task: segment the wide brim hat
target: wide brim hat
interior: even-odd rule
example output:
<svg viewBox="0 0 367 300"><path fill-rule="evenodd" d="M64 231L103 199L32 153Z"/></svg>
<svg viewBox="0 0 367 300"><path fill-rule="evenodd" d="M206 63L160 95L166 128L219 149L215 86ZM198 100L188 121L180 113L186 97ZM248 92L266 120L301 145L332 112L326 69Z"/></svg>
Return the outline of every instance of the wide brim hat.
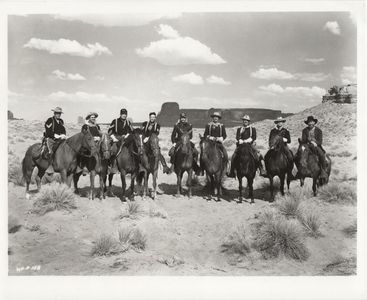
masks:
<svg viewBox="0 0 367 300"><path fill-rule="evenodd" d="M182 112L184 113L180 113L180 118L187 118L187 117L186 113Z"/></svg>
<svg viewBox="0 0 367 300"><path fill-rule="evenodd" d="M319 121L317 119L312 116L308 116L307 118L308 119L304 121L305 124L309 124L310 121L314 121L315 123L315 124Z"/></svg>
<svg viewBox="0 0 367 300"><path fill-rule="evenodd" d="M96 118L98 117L98 113L94 112L90 112L86 117L86 121L87 119L88 121L93 114Z"/></svg>
<svg viewBox="0 0 367 300"><path fill-rule="evenodd" d="M215 113L211 114L211 118L216 117L218 117L220 120L222 118L221 114L218 112L213 112Z"/></svg>
<svg viewBox="0 0 367 300"><path fill-rule="evenodd" d="M128 113L126 109L124 108L123 107L120 111L120 115L123 114L127 114Z"/></svg>
<svg viewBox="0 0 367 300"><path fill-rule="evenodd" d="M275 120L274 121L275 124L282 122L284 122L282 123L286 122L286 119L282 117L279 117Z"/></svg>
<svg viewBox="0 0 367 300"><path fill-rule="evenodd" d="M242 118L242 120L244 120L251 121L250 117L248 115L244 115Z"/></svg>
<svg viewBox="0 0 367 300"><path fill-rule="evenodd" d="M61 113L62 114L63 113L62 108L58 107L54 108L56 109L52 109L50 110L56 113Z"/></svg>

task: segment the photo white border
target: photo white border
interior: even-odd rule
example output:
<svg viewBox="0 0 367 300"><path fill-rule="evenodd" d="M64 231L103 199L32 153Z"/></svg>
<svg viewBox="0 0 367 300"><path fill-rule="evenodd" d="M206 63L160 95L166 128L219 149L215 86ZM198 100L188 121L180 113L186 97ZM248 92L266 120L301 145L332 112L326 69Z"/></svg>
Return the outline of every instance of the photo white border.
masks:
<svg viewBox="0 0 367 300"><path fill-rule="evenodd" d="M366 63L365 58L366 48L366 12L365 1L191 1L133 1L78 1L20 1L4 2L0 1L0 92L1 132L3 141L7 141L7 94L8 89L7 78L7 15L16 14L98 13L157 12L223 12L280 11L284 12L299 11L353 11L357 17L358 37L358 55L357 59L358 85L358 118L357 122L358 142L358 182L358 232L357 236L358 252L357 260L358 272L356 276L247 276L223 277L205 276L198 277L192 276L179 277L171 276L8 276L8 262L7 247L8 243L7 224L8 211L7 170L7 142L2 142L0 146L0 164L4 166L1 172L0 190L1 196L1 262L0 299L25 299L29 300L54 299L167 299L367 299L366 257L367 253L366 240L366 176L362 167L367 165L364 155L367 147L365 128L367 128L366 91L365 87Z"/></svg>

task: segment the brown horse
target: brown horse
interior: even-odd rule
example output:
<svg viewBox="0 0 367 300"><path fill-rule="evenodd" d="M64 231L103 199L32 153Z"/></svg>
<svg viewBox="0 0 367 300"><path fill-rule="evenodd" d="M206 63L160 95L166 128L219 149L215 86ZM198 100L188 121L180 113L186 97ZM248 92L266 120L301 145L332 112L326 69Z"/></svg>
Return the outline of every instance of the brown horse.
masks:
<svg viewBox="0 0 367 300"><path fill-rule="evenodd" d="M270 142L270 148L264 157L266 170L270 181L271 202L274 201L274 194L273 177L278 176L280 180L280 191L283 196L284 194L284 187L285 179L286 177L288 190L289 190L290 183L292 176L292 171L294 164L293 160L289 161L285 153L285 149L286 145L283 140L282 136L275 136Z"/></svg>
<svg viewBox="0 0 367 300"><path fill-rule="evenodd" d="M206 171L206 174L210 188L209 201L212 197L212 193L217 197L217 201L220 201L220 197L222 196L222 179L225 172L227 168L227 163L224 159L223 154L219 148L216 142L200 136L200 151L201 149L200 162L201 168Z"/></svg>
<svg viewBox="0 0 367 300"><path fill-rule="evenodd" d="M177 197L182 193L182 177L185 171L188 175L187 183L188 187L188 197L191 198L192 194L192 186L193 164L194 160L193 159L194 153L191 145L190 136L191 131L183 133L179 142L179 145L176 151L174 162L174 170L177 176Z"/></svg>
<svg viewBox="0 0 367 300"><path fill-rule="evenodd" d="M100 188L99 199L105 199L105 191L104 184L106 180L107 176L108 164L110 158L111 144L111 137L104 132L100 140L96 145L98 151L94 155L90 157L88 156L86 157L81 154L79 158L82 164L86 166L90 173L90 186L89 199L94 200L95 196L94 192L94 188L95 176L99 175ZM75 194L78 194L79 192L77 184L79 179L81 175L81 172L77 173L74 173L73 177Z"/></svg>
<svg viewBox="0 0 367 300"><path fill-rule="evenodd" d="M253 182L256 174L257 166L254 156L251 144L244 143L239 145L237 150L238 152L236 157L234 161L233 161L239 183L239 203L243 202L242 201L242 181L243 177L246 177L248 185L249 191L249 196L251 200L251 204L254 203L253 188Z"/></svg>
<svg viewBox="0 0 367 300"><path fill-rule="evenodd" d="M158 170L160 159L160 153L159 140L158 136L154 133L152 133L147 142L143 145L142 149L141 162L142 171L138 174L137 179L138 184L141 185L143 179L144 179L143 198L145 198L148 192L148 182L149 176L151 173L153 180L153 191L151 196L154 200L156 196L157 179L158 175Z"/></svg>
<svg viewBox="0 0 367 300"><path fill-rule="evenodd" d="M317 186L321 186L328 183L329 178L331 170L331 161L330 157L326 154L326 159L328 166L327 170L325 170L328 176L326 181L321 180L320 177L321 170L317 154L313 150L313 146L309 143L303 143L299 138L299 146L295 160L296 165L298 170L298 174L297 176L300 180L300 185L304 187L304 181L306 177L312 178L313 180L312 188L314 196L318 195L317 194Z"/></svg>
<svg viewBox="0 0 367 300"><path fill-rule="evenodd" d="M60 173L62 182L65 183L70 187L73 173L74 173L77 167L77 156L84 148L92 154L96 151L96 149L93 137L89 131L87 125L83 125L80 133L75 134L61 143L54 154L52 165L55 171ZM49 161L43 157L41 152L42 146L40 142L29 147L26 152L25 156L22 161L22 170L26 183L26 197L29 198L29 187L33 170L37 165L39 178L41 179L49 165ZM40 188L40 184L38 184L38 188Z"/></svg>
<svg viewBox="0 0 367 300"><path fill-rule="evenodd" d="M134 198L134 191L135 179L139 172L140 157L142 154L142 132L140 128L136 128L131 135L130 139L125 140L124 144L121 148L116 158L117 160L117 165L120 172L121 181L122 185L122 194L121 201L125 201L126 185L126 175L131 173L130 192L131 190L130 199L133 200ZM109 191L112 196L113 194L111 189L112 187L112 182L114 174L110 173L108 177L109 179Z"/></svg>

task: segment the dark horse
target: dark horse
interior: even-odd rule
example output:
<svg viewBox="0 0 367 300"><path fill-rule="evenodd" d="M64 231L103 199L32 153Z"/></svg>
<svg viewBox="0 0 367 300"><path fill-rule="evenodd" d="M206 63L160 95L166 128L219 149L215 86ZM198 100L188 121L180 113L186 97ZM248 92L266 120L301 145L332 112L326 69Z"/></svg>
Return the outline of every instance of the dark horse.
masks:
<svg viewBox="0 0 367 300"><path fill-rule="evenodd" d="M287 186L289 191L290 182L292 178L293 160L289 161L285 153L285 149L286 145L283 140L282 136L275 136L270 142L270 149L266 154L264 159L267 173L270 181L270 185L271 201L275 200L274 199L274 193L273 178L277 175L280 179L280 191L283 196L284 194L284 187L285 177L287 174Z"/></svg>
<svg viewBox="0 0 367 300"><path fill-rule="evenodd" d="M313 179L312 189L315 197L317 193L317 186L321 186L327 183L330 175L331 169L331 161L330 157L326 154L326 159L328 167L326 171L328 177L326 181L320 179L321 167L320 169L319 160L317 154L312 150L313 146L308 143L303 143L299 138L299 146L295 160L298 171L298 178L300 178L300 183L303 187L305 178L309 177Z"/></svg>
<svg viewBox="0 0 367 300"><path fill-rule="evenodd" d="M142 148L141 165L142 169L138 175L137 181L140 186L144 178L143 197L144 199L148 192L148 183L149 175L152 174L153 180L153 192L151 196L154 200L156 196L157 179L159 163L160 161L160 155L159 140L158 136L153 132L147 141Z"/></svg>
<svg viewBox="0 0 367 300"><path fill-rule="evenodd" d="M111 142L109 135L103 133L100 141L96 145L98 151L92 156L88 157L80 156L80 159L90 172L90 186L89 199L94 200L95 195L94 192L94 186L95 178L96 174L99 175L100 188L99 199L105 199L105 191L104 184L106 180L108 167L108 163L110 158ZM74 173L73 177L75 194L78 194L79 192L77 184L79 179L81 175L81 172L77 173Z"/></svg>
<svg viewBox="0 0 367 300"><path fill-rule="evenodd" d="M139 171L139 167L140 157L142 153L142 131L138 128L133 131L130 140L126 140L124 144L119 151L116 158L117 160L117 164L120 174L122 185L122 194L121 201L125 201L126 183L126 175L131 174L130 190L131 192L130 199L133 200L134 198L134 191L135 179ZM112 182L114 174L110 172L109 176L109 191L112 195Z"/></svg>
<svg viewBox="0 0 367 300"><path fill-rule="evenodd" d="M254 203L253 188L253 182L256 174L257 166L255 158L253 153L252 146L248 143L244 143L239 145L237 150L238 152L234 162L233 161L234 165L239 183L239 203L243 202L242 201L242 181L243 177L246 177L248 185L249 191L249 196L251 200L251 203Z"/></svg>
<svg viewBox="0 0 367 300"><path fill-rule="evenodd" d="M200 136L200 140L201 158L200 157L201 168L206 171L206 174L208 181L210 189L210 193L209 200L212 196L211 193L217 196L217 201L220 201L220 197L222 196L222 179L225 172L227 168L227 162L225 162L223 155L216 142Z"/></svg>
<svg viewBox="0 0 367 300"><path fill-rule="evenodd" d="M178 148L176 151L174 163L174 170L177 176L177 197L182 193L182 177L185 171L188 175L187 183L188 187L188 197L190 198L192 195L192 186L193 164L193 150L191 145L190 136L191 131L182 134L181 139L180 139Z"/></svg>
<svg viewBox="0 0 367 300"><path fill-rule="evenodd" d="M93 154L95 153L96 149L93 137L89 131L87 125L83 125L81 132L74 135L64 141L62 141L53 156L53 160L52 164L55 171L60 173L62 182L67 184L70 188L72 176L77 167L77 157L82 148ZM48 160L43 157L41 152L42 148L42 143L36 143L28 148L22 163L22 170L26 183L26 197L29 198L29 187L33 170L37 165L38 171L38 175L39 177L37 181L38 189L40 188L40 182L39 178L42 178L49 165Z"/></svg>

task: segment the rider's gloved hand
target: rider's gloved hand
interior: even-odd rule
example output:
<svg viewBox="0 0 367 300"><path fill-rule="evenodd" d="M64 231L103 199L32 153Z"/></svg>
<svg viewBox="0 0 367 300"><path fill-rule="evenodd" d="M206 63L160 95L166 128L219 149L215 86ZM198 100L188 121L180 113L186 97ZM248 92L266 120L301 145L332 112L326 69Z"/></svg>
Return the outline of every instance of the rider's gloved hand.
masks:
<svg viewBox="0 0 367 300"><path fill-rule="evenodd" d="M252 142L252 138L251 137L249 138L243 141L246 143L251 143Z"/></svg>
<svg viewBox="0 0 367 300"><path fill-rule="evenodd" d="M129 137L130 134L128 133L125 135L124 136L125 139Z"/></svg>
<svg viewBox="0 0 367 300"><path fill-rule="evenodd" d="M94 141L99 141L100 139L100 137L99 136L95 136L94 139Z"/></svg>
<svg viewBox="0 0 367 300"><path fill-rule="evenodd" d="M55 134L54 133L54 138L58 139L61 138L61 135Z"/></svg>
<svg viewBox="0 0 367 300"><path fill-rule="evenodd" d="M66 139L66 135L65 134L61 134L63 135L60 135L61 140L62 139Z"/></svg>
<svg viewBox="0 0 367 300"><path fill-rule="evenodd" d="M113 141L114 142L118 142L118 139L113 135L111 135L111 137Z"/></svg>
<svg viewBox="0 0 367 300"><path fill-rule="evenodd" d="M175 147L176 147L176 143L173 143L172 146Z"/></svg>
<svg viewBox="0 0 367 300"><path fill-rule="evenodd" d="M283 141L286 142L288 142L288 139L284 137L283 136Z"/></svg>
<svg viewBox="0 0 367 300"><path fill-rule="evenodd" d="M218 137L217 140L218 142L223 143L224 140L223 137Z"/></svg>
<svg viewBox="0 0 367 300"><path fill-rule="evenodd" d="M311 141L311 142L315 148L316 146L317 148L317 143L315 141Z"/></svg>
<svg viewBox="0 0 367 300"><path fill-rule="evenodd" d="M244 140L240 139L238 141L239 144L243 144L244 142Z"/></svg>
<svg viewBox="0 0 367 300"><path fill-rule="evenodd" d="M143 141L143 143L146 143L149 139L149 137L145 137Z"/></svg>
<svg viewBox="0 0 367 300"><path fill-rule="evenodd" d="M209 139L213 141L215 140L215 137L211 136L209 136Z"/></svg>

